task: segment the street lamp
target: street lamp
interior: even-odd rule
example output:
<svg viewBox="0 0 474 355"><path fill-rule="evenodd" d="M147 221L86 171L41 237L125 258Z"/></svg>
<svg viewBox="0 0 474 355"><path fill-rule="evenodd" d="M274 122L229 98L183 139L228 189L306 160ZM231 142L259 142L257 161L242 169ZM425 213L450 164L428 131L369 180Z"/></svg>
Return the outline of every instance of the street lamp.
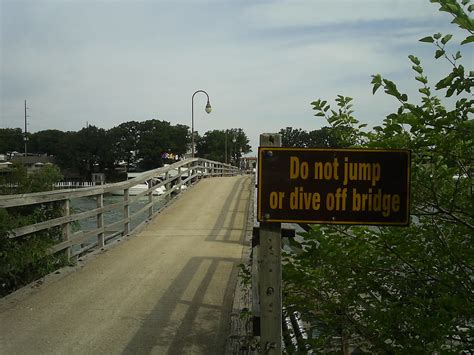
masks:
<svg viewBox="0 0 474 355"><path fill-rule="evenodd" d="M206 92L202 90L197 90L192 96L192 125L191 129L192 137L192 158L194 158L194 150L195 152L194 143L194 97L197 93L201 92L205 94L207 97L207 103L205 109L206 113L208 113L209 114L212 110L212 108L210 104L209 96Z"/></svg>
<svg viewBox="0 0 474 355"><path fill-rule="evenodd" d="M225 164L227 164L227 129L225 132Z"/></svg>
<svg viewBox="0 0 474 355"><path fill-rule="evenodd" d="M234 134L232 137L232 147L231 151L230 164L232 164L232 155L235 154L235 148L236 138ZM234 158L234 162L235 164L235 160Z"/></svg>

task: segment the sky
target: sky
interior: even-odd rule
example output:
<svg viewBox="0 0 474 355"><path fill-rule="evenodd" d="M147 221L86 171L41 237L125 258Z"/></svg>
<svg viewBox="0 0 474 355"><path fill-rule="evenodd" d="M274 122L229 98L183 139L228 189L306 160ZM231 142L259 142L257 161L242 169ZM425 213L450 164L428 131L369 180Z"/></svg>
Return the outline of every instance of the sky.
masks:
<svg viewBox="0 0 474 355"><path fill-rule="evenodd" d="M417 40L437 32L454 33L457 44L466 36L450 23L450 14L438 12L438 7L427 0L173 0L0 0L0 128L24 128L24 99L28 106L28 132L50 129L77 131L89 124L108 129L127 121L155 119L191 126L191 97L196 90L204 90L209 94L213 112L205 114L206 96L200 92L194 99L194 126L200 134L215 129L243 128L256 155L260 133L274 133L286 127L314 130L327 125L323 118L315 117L310 103L319 98L332 102L338 94L353 97L356 118L370 126L380 125L385 117L397 107L397 103L382 92L372 96L371 75L379 73L395 82L415 102L419 101L418 88L407 56L412 53L421 59L428 77L434 84L451 70L447 62L433 60L434 47ZM463 45L463 64L467 66L474 61L473 50ZM453 53L459 48L453 43Z"/></svg>

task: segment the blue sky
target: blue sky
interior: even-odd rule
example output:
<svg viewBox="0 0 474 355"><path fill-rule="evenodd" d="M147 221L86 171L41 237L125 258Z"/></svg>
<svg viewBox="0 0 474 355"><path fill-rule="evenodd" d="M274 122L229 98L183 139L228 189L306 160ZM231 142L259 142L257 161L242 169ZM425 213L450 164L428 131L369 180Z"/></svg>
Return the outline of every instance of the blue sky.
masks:
<svg viewBox="0 0 474 355"><path fill-rule="evenodd" d="M395 81L416 102L418 98L417 87L407 55L414 54L422 59L429 78L435 82L451 69L446 63L433 61L433 47L416 41L435 32L453 33L458 41L464 38L450 22L449 14L438 12L436 5L424 0L281 0L255 1L223 0L209 1L93 0L0 0L0 58L1 62L0 127L23 127L23 101L28 99L29 131L33 132L46 129L79 130L88 123L107 129L126 121L157 118L176 124L191 125L191 95L201 88L210 94L213 111L209 116L204 111L205 95L195 96L195 127L201 134L211 129L244 128L255 152L258 145L258 134L276 131L287 126L312 130L326 125L323 119L314 117L310 102L318 98L331 100L338 94L354 97L356 117L371 126L379 124L396 106L396 102L381 94L373 96L370 84L371 75L378 73ZM463 46L464 64L468 66L473 62L473 50Z"/></svg>

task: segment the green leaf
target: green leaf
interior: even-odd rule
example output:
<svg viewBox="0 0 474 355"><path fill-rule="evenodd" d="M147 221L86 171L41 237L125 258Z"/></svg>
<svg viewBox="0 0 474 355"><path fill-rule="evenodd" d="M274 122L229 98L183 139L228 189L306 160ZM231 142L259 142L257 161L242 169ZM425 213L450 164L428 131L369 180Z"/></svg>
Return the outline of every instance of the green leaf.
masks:
<svg viewBox="0 0 474 355"><path fill-rule="evenodd" d="M388 114L390 115L386 116L389 120L394 120L398 118L398 115L394 113L391 113L393 114Z"/></svg>
<svg viewBox="0 0 474 355"><path fill-rule="evenodd" d="M416 71L417 73L422 74L423 72L423 68L419 66L412 66L412 69Z"/></svg>
<svg viewBox="0 0 474 355"><path fill-rule="evenodd" d="M445 36L441 39L442 44L446 44L452 37L452 36L453 35L449 34Z"/></svg>
<svg viewBox="0 0 474 355"><path fill-rule="evenodd" d="M435 59L437 59L444 55L445 53L445 51L440 49L436 51L435 55Z"/></svg>
<svg viewBox="0 0 474 355"><path fill-rule="evenodd" d="M429 89L427 88L421 88L419 89L418 90L418 91L426 96L430 96L430 94L431 94Z"/></svg>
<svg viewBox="0 0 474 355"><path fill-rule="evenodd" d="M474 42L474 35L470 35L472 36L469 36L464 40L461 42L461 46L462 45L469 43Z"/></svg>
<svg viewBox="0 0 474 355"><path fill-rule="evenodd" d="M412 55L407 56L409 57L409 58L412 62L414 64L418 66L420 63L420 61L416 56Z"/></svg>
<svg viewBox="0 0 474 355"><path fill-rule="evenodd" d="M434 41L433 37L429 36L422 38L418 41L428 43L433 43Z"/></svg>
<svg viewBox="0 0 474 355"><path fill-rule="evenodd" d="M446 3L446 4L443 10L444 11L448 12L454 15L458 15L458 16L462 13L461 10L462 10L459 4L455 2L451 3Z"/></svg>
<svg viewBox="0 0 474 355"><path fill-rule="evenodd" d="M385 84L385 92L390 95L397 97L401 96L400 95L394 82L391 81L386 79L383 79L383 83Z"/></svg>
<svg viewBox="0 0 474 355"><path fill-rule="evenodd" d="M467 5L470 1L471 0L463 0L461 1L462 5L465 5L463 6Z"/></svg>
<svg viewBox="0 0 474 355"><path fill-rule="evenodd" d="M379 88L380 88L381 84L374 84L373 89L373 93L374 95Z"/></svg>
<svg viewBox="0 0 474 355"><path fill-rule="evenodd" d="M371 84L373 84L373 94L375 94L378 89L379 89L382 84L382 78L380 74L375 74L377 75L372 75L372 79Z"/></svg>
<svg viewBox="0 0 474 355"><path fill-rule="evenodd" d="M446 97L451 97L453 94L456 88L454 87L456 86L450 86L452 87L448 88L446 95Z"/></svg>
<svg viewBox="0 0 474 355"><path fill-rule="evenodd" d="M474 11L474 4L473 4L468 7L468 11L470 12Z"/></svg>
<svg viewBox="0 0 474 355"><path fill-rule="evenodd" d="M440 33L436 33L438 34L434 34L433 37L437 40L439 40L442 36L442 34Z"/></svg>
<svg viewBox="0 0 474 355"><path fill-rule="evenodd" d="M427 84L427 80L426 77L421 76L417 76L415 79L420 82L424 84Z"/></svg>
<svg viewBox="0 0 474 355"><path fill-rule="evenodd" d="M460 51L457 51L456 55L452 57L455 59L453 60L457 60L461 58L462 56Z"/></svg>

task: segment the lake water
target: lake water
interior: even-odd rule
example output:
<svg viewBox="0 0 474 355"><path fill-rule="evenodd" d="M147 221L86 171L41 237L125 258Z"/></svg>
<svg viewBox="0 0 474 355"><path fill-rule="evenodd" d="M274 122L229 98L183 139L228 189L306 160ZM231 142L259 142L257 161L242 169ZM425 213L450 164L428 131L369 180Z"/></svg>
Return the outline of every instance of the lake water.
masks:
<svg viewBox="0 0 474 355"><path fill-rule="evenodd" d="M97 203L95 197L83 197L81 198L71 199L71 213L85 212L97 208ZM104 213L104 225L106 226L123 218L123 207L118 208ZM95 216L80 221L73 229L74 232L80 230L85 231L92 230L97 228L97 219ZM131 216L145 206L148 202L148 197L142 197L130 204L130 216ZM148 217L148 212L147 210L133 217L130 223L130 230L132 230L141 223ZM123 196L105 195L104 198L104 206L116 203L123 201ZM158 196L154 196L154 211L161 209L165 205L166 200ZM91 237L91 239L82 243L83 246L97 242L97 237ZM72 252L79 250L81 246L75 246Z"/></svg>

